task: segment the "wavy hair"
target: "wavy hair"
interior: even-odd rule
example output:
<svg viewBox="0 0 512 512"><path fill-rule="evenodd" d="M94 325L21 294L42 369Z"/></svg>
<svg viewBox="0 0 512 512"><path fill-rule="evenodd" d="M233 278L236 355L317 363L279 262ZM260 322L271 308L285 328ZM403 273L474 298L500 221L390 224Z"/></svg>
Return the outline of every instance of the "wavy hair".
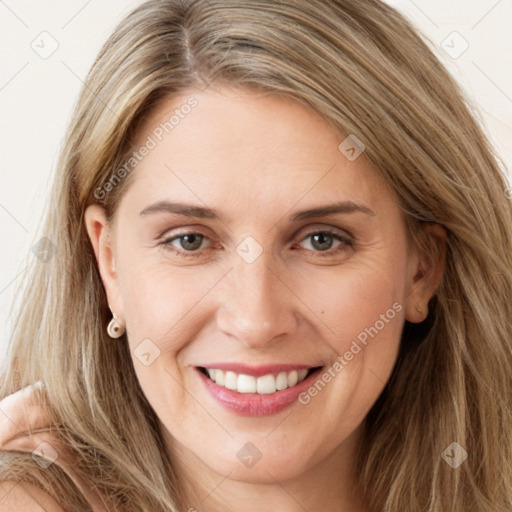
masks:
<svg viewBox="0 0 512 512"><path fill-rule="evenodd" d="M90 487L99 490L110 510L177 511L184 506L179 476L165 454L155 415L140 389L125 338L113 342L105 332L110 312L84 221L84 211L92 203L102 204L111 219L133 172L100 200L96 195L129 156L138 127L146 115L165 99L193 88L237 86L290 97L321 115L340 134L353 134L364 143L367 155L396 193L406 217L408 240L427 254L431 251L419 235L422 222L438 223L447 230L446 268L442 282L430 303L428 318L420 325L405 323L397 363L385 388L365 420L365 432L358 460L358 481L370 511L509 512L512 502L512 214L503 163L480 127L478 112L432 50L432 44L400 12L377 0L148 0L124 18L103 46L86 79L67 132L43 224L43 233L58 249L53 259L33 263L27 273L0 385L0 397L42 380L52 428L78 459L77 470ZM87 508L81 490L55 465L42 470L29 455L3 453L0 478L31 481L48 490L60 503ZM468 450L468 460L454 470L440 456L453 441Z"/></svg>

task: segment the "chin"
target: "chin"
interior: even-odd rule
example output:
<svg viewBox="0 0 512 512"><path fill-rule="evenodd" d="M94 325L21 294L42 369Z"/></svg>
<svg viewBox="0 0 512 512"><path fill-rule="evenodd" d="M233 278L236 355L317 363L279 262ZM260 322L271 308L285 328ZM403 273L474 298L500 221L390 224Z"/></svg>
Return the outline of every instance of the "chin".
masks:
<svg viewBox="0 0 512 512"><path fill-rule="evenodd" d="M284 450L277 435L273 444L263 438L259 442L256 438L255 441L235 439L225 445L221 450L217 450L208 457L201 456L202 462L219 474L228 475L230 479L243 482L264 483L273 483L277 480L286 480L298 476L315 464L311 457L307 457L304 447L297 446L297 448ZM308 449L312 449L311 442Z"/></svg>

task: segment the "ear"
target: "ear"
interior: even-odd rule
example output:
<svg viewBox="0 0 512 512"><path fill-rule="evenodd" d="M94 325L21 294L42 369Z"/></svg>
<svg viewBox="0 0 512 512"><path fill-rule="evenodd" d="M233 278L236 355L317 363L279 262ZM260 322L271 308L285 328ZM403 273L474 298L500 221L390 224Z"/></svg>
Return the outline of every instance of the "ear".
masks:
<svg viewBox="0 0 512 512"><path fill-rule="evenodd" d="M87 207L84 215L86 227L95 255L102 282L105 289L110 310L115 313L119 321L124 323L122 303L120 295L119 282L115 263L112 228L107 221L105 209L101 205L94 204Z"/></svg>
<svg viewBox="0 0 512 512"><path fill-rule="evenodd" d="M413 323L419 323L426 319L428 312L428 305L440 283L444 272L446 253L446 240L447 234L445 228L435 223L426 223L420 228L424 231L418 235L422 239L421 248L413 248L408 267L407 286L405 306L405 319Z"/></svg>

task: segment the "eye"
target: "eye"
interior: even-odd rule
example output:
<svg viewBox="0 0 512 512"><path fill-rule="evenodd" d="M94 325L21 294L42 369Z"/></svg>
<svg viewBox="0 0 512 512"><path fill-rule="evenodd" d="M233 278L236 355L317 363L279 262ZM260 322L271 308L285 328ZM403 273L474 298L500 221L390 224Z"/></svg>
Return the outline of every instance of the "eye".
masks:
<svg viewBox="0 0 512 512"><path fill-rule="evenodd" d="M336 231L327 229L308 232L302 239L302 244L309 239L311 248L305 248L306 251L312 252L321 257L334 255L354 246L354 241L350 236L344 235ZM209 239L206 235L196 232L186 232L180 234L165 238L160 243L165 249L180 257L199 257L206 249L202 246L204 241Z"/></svg>
<svg viewBox="0 0 512 512"><path fill-rule="evenodd" d="M203 234L194 232L189 232L164 239L160 244L164 246L164 248L173 252L177 255L185 257L194 256L194 254L186 254L189 253L200 252L201 245L206 237ZM178 245L175 245L176 241Z"/></svg>
<svg viewBox="0 0 512 512"><path fill-rule="evenodd" d="M303 242L309 239L311 240L310 244L312 248L306 250L311 250L321 256L331 256L334 254L344 250L347 248L353 247L354 243L353 239L331 230L316 230L308 233L302 240ZM334 242L338 242L336 248L332 249Z"/></svg>

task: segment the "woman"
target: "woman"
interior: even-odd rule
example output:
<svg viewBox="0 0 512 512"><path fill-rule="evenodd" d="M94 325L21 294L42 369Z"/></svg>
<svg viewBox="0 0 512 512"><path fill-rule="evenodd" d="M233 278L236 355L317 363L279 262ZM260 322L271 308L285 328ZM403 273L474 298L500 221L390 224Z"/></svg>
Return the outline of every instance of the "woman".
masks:
<svg viewBox="0 0 512 512"><path fill-rule="evenodd" d="M474 118L459 87L401 14L379 1L205 1L151 0L135 10L116 28L94 64L79 99L59 164L44 233L57 250L49 261L38 263L29 281L2 380L2 489L6 504L45 500L46 510L251 511L255 510L394 511L508 511L512 505L511 323L512 213L499 160Z"/></svg>

